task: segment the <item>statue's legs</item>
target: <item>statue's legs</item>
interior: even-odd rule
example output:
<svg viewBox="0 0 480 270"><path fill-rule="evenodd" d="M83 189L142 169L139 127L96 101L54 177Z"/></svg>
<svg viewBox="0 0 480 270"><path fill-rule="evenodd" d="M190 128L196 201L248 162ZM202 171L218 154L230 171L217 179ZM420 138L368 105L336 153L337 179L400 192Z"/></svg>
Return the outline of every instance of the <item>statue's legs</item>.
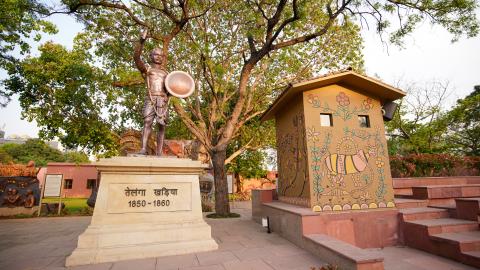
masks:
<svg viewBox="0 0 480 270"><path fill-rule="evenodd" d="M146 155L147 153L148 139L150 136L152 130L152 126L154 118L154 116L146 116L144 120L144 126L142 134L142 147L139 153L139 154Z"/></svg>
<svg viewBox="0 0 480 270"><path fill-rule="evenodd" d="M165 125L163 125L159 124L159 129L157 135L157 145L156 154L157 156L161 156L162 154L163 145L165 133Z"/></svg>

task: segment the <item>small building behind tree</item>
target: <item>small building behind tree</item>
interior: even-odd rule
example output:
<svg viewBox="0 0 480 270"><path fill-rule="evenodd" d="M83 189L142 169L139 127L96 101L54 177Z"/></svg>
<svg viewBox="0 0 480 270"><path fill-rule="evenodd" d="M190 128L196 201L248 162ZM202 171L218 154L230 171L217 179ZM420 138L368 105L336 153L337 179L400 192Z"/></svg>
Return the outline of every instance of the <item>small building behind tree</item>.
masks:
<svg viewBox="0 0 480 270"><path fill-rule="evenodd" d="M50 162L47 166L46 174L62 175L63 182L62 184L63 188L61 192L63 198L88 198L92 192L98 184L98 172L94 164L81 164L58 162ZM40 179L41 183L44 183L45 179Z"/></svg>

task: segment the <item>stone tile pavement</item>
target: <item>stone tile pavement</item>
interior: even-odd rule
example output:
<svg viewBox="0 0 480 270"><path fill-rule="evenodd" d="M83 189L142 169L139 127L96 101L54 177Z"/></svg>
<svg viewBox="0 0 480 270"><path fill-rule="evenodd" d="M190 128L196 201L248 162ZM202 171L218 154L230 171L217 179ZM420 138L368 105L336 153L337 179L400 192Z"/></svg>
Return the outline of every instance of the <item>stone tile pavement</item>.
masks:
<svg viewBox="0 0 480 270"><path fill-rule="evenodd" d="M215 251L175 256L171 256L74 267L68 270L164 270L177 269L188 270L234 270L238 269L267 270L309 270L313 267L319 268L324 263L313 255L275 234L267 234L265 229L251 220L251 212L249 205L244 203L235 203L232 208L234 212L240 213L242 217L237 219L219 220L206 219L212 227L212 234L219 245L219 249ZM0 220L0 270L56 270L64 269L65 259L76 247L77 238L89 224L91 217L54 217L52 218L18 219ZM385 268L393 270L408 269L438 269L475 269L459 263L420 251L402 247L391 247L381 250L385 257Z"/></svg>

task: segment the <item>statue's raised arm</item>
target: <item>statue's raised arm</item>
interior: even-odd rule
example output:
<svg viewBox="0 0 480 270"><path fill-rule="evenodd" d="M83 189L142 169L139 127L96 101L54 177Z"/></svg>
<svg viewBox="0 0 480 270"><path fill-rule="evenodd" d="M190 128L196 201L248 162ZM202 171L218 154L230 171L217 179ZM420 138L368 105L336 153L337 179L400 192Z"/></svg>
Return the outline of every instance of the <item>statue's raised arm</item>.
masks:
<svg viewBox="0 0 480 270"><path fill-rule="evenodd" d="M148 30L146 30L141 33L140 38L136 45L134 49L134 61L137 67L144 76L147 72L147 67L141 58L141 55L143 50L144 44L147 38L148 34Z"/></svg>

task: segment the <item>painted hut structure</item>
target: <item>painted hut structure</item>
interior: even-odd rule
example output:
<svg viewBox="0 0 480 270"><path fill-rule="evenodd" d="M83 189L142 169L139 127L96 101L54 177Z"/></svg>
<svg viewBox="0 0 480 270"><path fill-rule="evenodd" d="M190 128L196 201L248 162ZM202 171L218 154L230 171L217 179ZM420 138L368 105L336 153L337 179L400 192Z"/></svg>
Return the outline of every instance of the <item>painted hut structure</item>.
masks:
<svg viewBox="0 0 480 270"><path fill-rule="evenodd" d="M377 80L352 71L344 71L292 84L278 97L262 117L262 121L276 119L276 127L278 171L278 197L280 201L310 208L314 211L347 210L395 207L394 198L384 126L384 120L391 117L395 107L392 102L405 96L404 92Z"/></svg>

